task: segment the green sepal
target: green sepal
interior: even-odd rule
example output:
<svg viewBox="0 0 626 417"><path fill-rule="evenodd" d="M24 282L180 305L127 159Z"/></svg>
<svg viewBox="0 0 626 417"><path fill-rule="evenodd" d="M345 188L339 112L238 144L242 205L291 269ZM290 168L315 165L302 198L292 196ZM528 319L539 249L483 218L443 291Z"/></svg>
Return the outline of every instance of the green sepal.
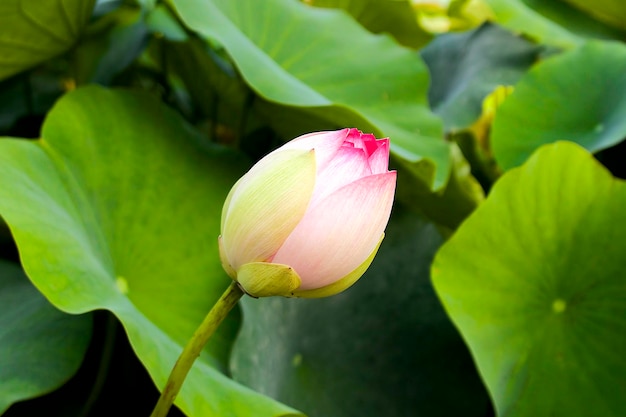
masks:
<svg viewBox="0 0 626 417"><path fill-rule="evenodd" d="M287 265L283 264L259 262L251 262L241 266L237 272L236 280L244 291L249 295L255 297L284 296L293 296L294 290L301 286L301 281L300 277L293 268Z"/></svg>

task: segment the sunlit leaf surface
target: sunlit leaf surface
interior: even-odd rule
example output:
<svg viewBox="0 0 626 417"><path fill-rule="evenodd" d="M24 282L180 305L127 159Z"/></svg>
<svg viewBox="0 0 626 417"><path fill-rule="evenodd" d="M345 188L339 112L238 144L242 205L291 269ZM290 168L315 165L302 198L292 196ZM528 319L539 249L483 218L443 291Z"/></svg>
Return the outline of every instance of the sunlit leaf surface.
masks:
<svg viewBox="0 0 626 417"><path fill-rule="evenodd" d="M200 140L178 115L147 96L88 87L65 96L48 115L39 141L0 139L0 213L13 231L26 273L54 305L68 312L80 313L96 309L109 309L120 319L137 354L157 384L162 387L184 344L229 282L219 262L217 243L221 207L228 190L242 171L242 162L231 153L218 148L200 146ZM233 382L222 373L238 323L238 314L233 314L221 328L192 370L176 403L190 416L274 416L290 414L293 410Z"/></svg>
<svg viewBox="0 0 626 417"><path fill-rule="evenodd" d="M522 167L507 172L495 185L485 203L476 210L437 254L432 269L435 288L448 312L468 343L501 417L567 416L572 417L602 416L615 417L626 415L624 375L626 371L626 286L623 244L626 239L626 183L616 179L584 149L569 141L541 147Z"/></svg>

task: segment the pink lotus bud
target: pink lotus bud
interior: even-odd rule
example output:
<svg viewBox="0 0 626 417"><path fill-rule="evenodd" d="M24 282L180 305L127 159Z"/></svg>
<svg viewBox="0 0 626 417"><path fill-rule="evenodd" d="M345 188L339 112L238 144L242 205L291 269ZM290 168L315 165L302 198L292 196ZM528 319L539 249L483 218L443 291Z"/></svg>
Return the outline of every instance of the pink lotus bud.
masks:
<svg viewBox="0 0 626 417"><path fill-rule="evenodd" d="M263 158L246 173L232 188L224 204L221 223L220 254L223 268L249 294L255 297L277 295L303 297L322 297L338 293L348 288L364 273L372 261L382 240L390 214L395 191L396 171L388 171L389 139L377 140L373 134L364 134L356 129L344 129L337 131L312 133L298 137Z"/></svg>

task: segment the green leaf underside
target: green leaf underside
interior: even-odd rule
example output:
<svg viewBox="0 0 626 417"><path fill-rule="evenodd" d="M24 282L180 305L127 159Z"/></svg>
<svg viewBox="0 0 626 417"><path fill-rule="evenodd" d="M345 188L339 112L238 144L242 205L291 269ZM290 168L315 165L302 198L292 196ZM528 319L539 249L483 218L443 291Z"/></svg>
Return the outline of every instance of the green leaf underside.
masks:
<svg viewBox="0 0 626 417"><path fill-rule="evenodd" d="M432 36L419 25L415 10L408 0L310 0L306 3L318 7L340 8L346 11L368 30L374 33L389 33L399 42L404 45L415 48L420 48L429 42Z"/></svg>
<svg viewBox="0 0 626 417"><path fill-rule="evenodd" d="M130 65L142 52L148 39L148 29L144 20L144 13L139 9L133 6L122 6L98 20L81 39L78 45L72 52L72 72L77 84L82 85L92 83L103 85L110 85L114 78Z"/></svg>
<svg viewBox="0 0 626 417"><path fill-rule="evenodd" d="M477 417L486 415L489 405L487 396L462 342L446 317L432 289L428 275L428 267L442 239L434 226L425 222L402 206L396 205L379 252L369 269L351 288L335 296L311 300L276 298L242 300L244 322L233 351L231 366L234 378L302 410L310 417L336 417L359 416L368 417L422 415L432 417L456 416Z"/></svg>
<svg viewBox="0 0 626 417"><path fill-rule="evenodd" d="M615 27L622 29L626 29L626 8L622 0L598 0L592 3L580 0L564 0L567 2L592 16L597 19Z"/></svg>
<svg viewBox="0 0 626 417"><path fill-rule="evenodd" d="M427 104L428 72L417 54L396 44L389 36L369 33L343 12L310 7L296 1L286 2L275 0L260 2L253 0L233 2L222 0L171 0L187 25L204 37L218 41L231 56L245 80L257 93L267 100L287 106L294 106L342 126L348 122L365 131L369 131L392 138L392 151L402 158L412 162L422 161L425 157L435 167L433 177L420 179L436 189L440 188L446 183L450 170L450 149L442 139L442 123L429 110Z"/></svg>
<svg viewBox="0 0 626 417"><path fill-rule="evenodd" d="M462 33L452 33L439 36L422 51L422 55L430 70L432 81L429 92L429 99L434 112L442 117L447 130L457 130L467 127L476 120L481 113L483 99L499 85L514 85L537 59L542 48L508 32L497 25L486 24L475 30Z"/></svg>
<svg viewBox="0 0 626 417"><path fill-rule="evenodd" d="M544 0L486 0L495 14L496 22L515 32L525 34L542 43L563 48L570 48L583 43L587 38L596 39L623 39L624 33L611 28L595 20L585 13L571 6L564 1Z"/></svg>
<svg viewBox="0 0 626 417"><path fill-rule="evenodd" d="M521 79L512 95L507 98L496 114L492 132L493 151L498 162L505 169L521 164L541 145L559 140L573 141L593 152L610 147L622 141L626 134L626 49L625 45L609 42L591 41L583 46L547 60L535 67Z"/></svg>
<svg viewBox="0 0 626 417"><path fill-rule="evenodd" d="M0 4L0 68L0 80L47 60L67 50L76 42L84 26L90 17L96 0L4 0Z"/></svg>
<svg viewBox="0 0 626 417"><path fill-rule="evenodd" d="M626 240L626 187L623 181L615 179L584 149L570 142L559 142L540 148L522 167L509 171L497 182L488 198L441 249L435 259L432 270L435 287L448 312L468 343L501 417L536 416L623 416L626 412L624 376L626 372L626 283L623 272L626 267L626 259L618 243Z"/></svg>
<svg viewBox="0 0 626 417"><path fill-rule="evenodd" d="M243 170L243 163L232 154L216 148L202 149L194 143L198 139L177 115L151 99L142 95L88 87L64 96L48 115L39 141L0 139L0 213L8 223L16 240L26 272L42 293L56 306L68 312L79 313L95 309L109 309L120 319L138 356L158 385L162 386L184 344L229 282L220 265L217 244L221 206L228 190ZM235 313L222 326L191 372L176 403L190 416L279 416L295 412L228 379L215 368L223 368L240 319Z"/></svg>
<svg viewBox="0 0 626 417"><path fill-rule="evenodd" d="M0 386L0 415L13 403L50 392L65 383L78 369L82 361L91 337L92 324L90 315L73 316L61 312L53 307L33 286L17 265L4 261L0 261L0 367L1 371Z"/></svg>

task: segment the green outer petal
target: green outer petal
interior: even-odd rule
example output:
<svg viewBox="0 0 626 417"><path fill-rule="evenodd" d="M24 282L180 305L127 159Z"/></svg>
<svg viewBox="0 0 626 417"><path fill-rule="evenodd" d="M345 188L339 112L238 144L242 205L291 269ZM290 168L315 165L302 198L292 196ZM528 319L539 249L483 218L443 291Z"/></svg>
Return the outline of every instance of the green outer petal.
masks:
<svg viewBox="0 0 626 417"><path fill-rule="evenodd" d="M340 293L352 286L365 272L369 267L378 251L379 248L384 238L384 232L379 242L366 260L349 274L337 281L333 283L323 287L315 289L298 291L293 291L291 295L295 297L304 298L322 298Z"/></svg>
<svg viewBox="0 0 626 417"><path fill-rule="evenodd" d="M232 267L227 259L223 245L223 240L221 234L218 238L218 244L220 260L223 268L228 275L235 280L236 276L236 272Z"/></svg>
<svg viewBox="0 0 626 417"><path fill-rule="evenodd" d="M220 230L223 231L225 227L226 219L229 207L234 194L237 189L243 178L240 178L232 187L229 192L224 202L222 210L221 217Z"/></svg>
<svg viewBox="0 0 626 417"><path fill-rule="evenodd" d="M225 255L233 269L237 270L242 264L267 261L278 249L300 221L306 211L315 186L316 174L316 163L314 150L303 151L299 150L280 150L265 157L239 180L229 200L229 206L223 209L228 211L225 215L222 237Z"/></svg>
<svg viewBox="0 0 626 417"><path fill-rule="evenodd" d="M301 285L301 279L294 269L288 265L262 262L255 262L245 264L237 271L237 281L246 293L254 297L287 296L293 293L293 291Z"/></svg>

